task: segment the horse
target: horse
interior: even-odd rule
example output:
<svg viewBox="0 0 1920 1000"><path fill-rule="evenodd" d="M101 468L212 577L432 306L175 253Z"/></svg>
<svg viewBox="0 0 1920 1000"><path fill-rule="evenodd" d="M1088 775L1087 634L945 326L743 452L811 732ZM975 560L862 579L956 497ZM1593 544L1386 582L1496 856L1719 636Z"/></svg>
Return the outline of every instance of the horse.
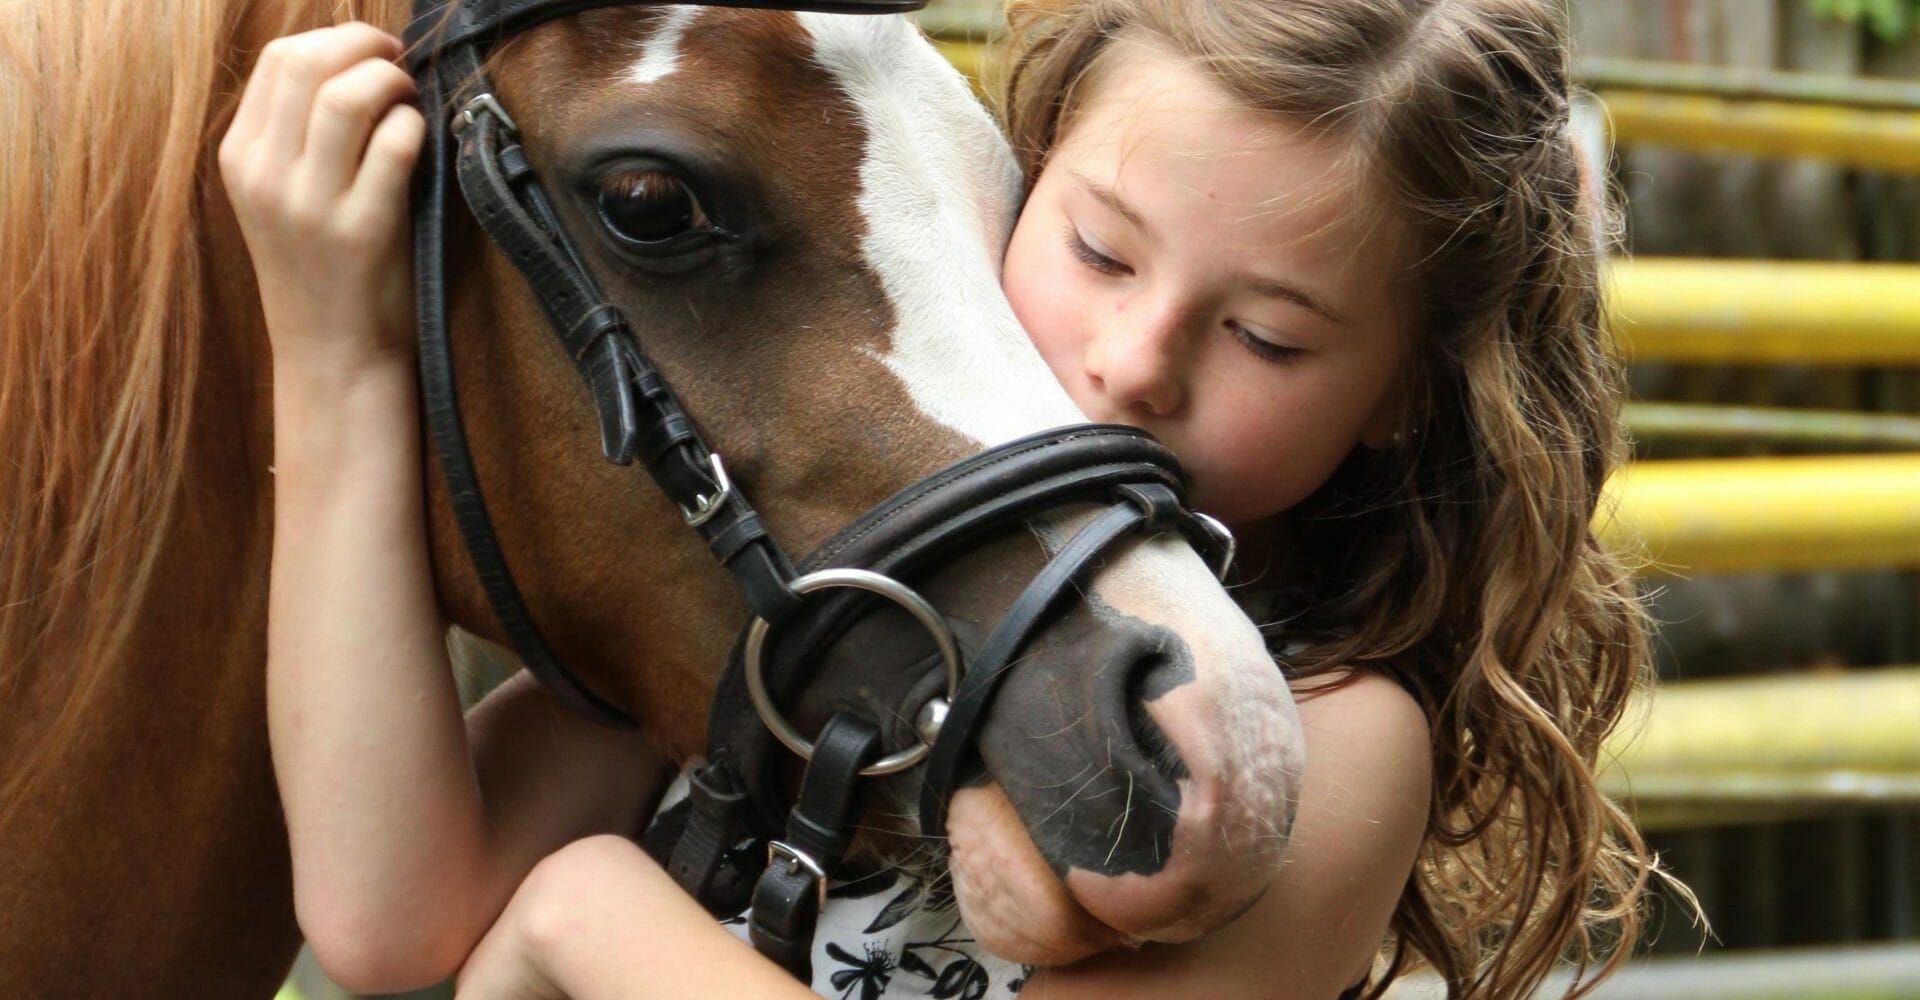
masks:
<svg viewBox="0 0 1920 1000"><path fill-rule="evenodd" d="M0 189L5 200L0 361L0 692L0 996L270 997L300 942L264 723L265 616L273 484L269 347L247 256L212 160L251 64L270 39L351 16L398 31L409 14L397 0L195 0L159 5L80 0L0 11ZM487 67L559 216L741 488L789 551L808 551L897 490L989 446L1083 420L1028 343L999 290L996 267L1018 205L1021 178L989 115L911 23L899 18L689 7L588 9L529 29L493 52ZM1100 921L1136 939L1189 939L1248 906L1279 864L1301 761L1297 718L1261 640L1187 540L1164 533L1121 543L1022 651L980 733L978 755L1012 812L955 811L948 822L1006 856L1040 858L1038 874ZM595 412L525 282L468 218L453 219L447 265L465 428L507 560L554 650L599 697L626 710L679 760L699 755L717 674L749 609L672 503L625 467L599 461ZM1072 509L1036 517L917 581L970 652L1085 515ZM789 713L803 727L850 703L910 715L933 670L875 667L835 655ZM463 546L444 486L427 496L434 574L449 622L488 641L507 643ZM682 218L726 228L730 237L667 253L623 228L659 222L621 193L664 191ZM1028 888L953 861L961 914L1026 910L981 899ZM1044 962L1046 927L980 929L983 943Z"/></svg>

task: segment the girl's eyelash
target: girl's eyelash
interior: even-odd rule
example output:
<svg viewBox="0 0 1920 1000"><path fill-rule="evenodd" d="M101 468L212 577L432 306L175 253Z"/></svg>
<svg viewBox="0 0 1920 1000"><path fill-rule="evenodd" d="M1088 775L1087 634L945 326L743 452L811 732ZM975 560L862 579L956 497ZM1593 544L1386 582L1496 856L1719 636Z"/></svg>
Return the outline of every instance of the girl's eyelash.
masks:
<svg viewBox="0 0 1920 1000"><path fill-rule="evenodd" d="M1074 256L1087 266L1103 274L1121 274L1127 272L1125 265L1095 250L1084 240L1075 226L1069 223L1065 230L1067 244Z"/></svg>
<svg viewBox="0 0 1920 1000"><path fill-rule="evenodd" d="M1284 363L1295 359L1306 352L1301 348L1269 342L1255 335L1240 323L1230 321L1227 325L1237 341L1262 360L1273 363ZM1101 273L1111 275L1127 273L1128 269L1124 264L1092 248L1081 235L1077 227L1070 223L1065 228L1065 240L1072 254L1087 266Z"/></svg>
<svg viewBox="0 0 1920 1000"><path fill-rule="evenodd" d="M1262 360L1275 363L1283 363L1293 360L1306 353L1304 349L1286 345L1275 344L1258 337L1241 324L1230 321L1227 325L1237 341Z"/></svg>

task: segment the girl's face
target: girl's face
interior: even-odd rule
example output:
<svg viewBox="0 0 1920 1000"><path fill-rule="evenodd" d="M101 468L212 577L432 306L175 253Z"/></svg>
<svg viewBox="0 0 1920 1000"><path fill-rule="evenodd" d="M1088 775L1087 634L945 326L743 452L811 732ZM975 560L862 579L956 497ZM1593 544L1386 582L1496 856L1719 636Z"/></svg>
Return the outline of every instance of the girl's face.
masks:
<svg viewBox="0 0 1920 1000"><path fill-rule="evenodd" d="M1030 193L1006 254L1003 282L1015 311L1053 372L1091 420L1140 426L1174 449L1195 481L1195 505L1238 526L1284 511L1319 487L1355 446L1386 447L1398 423L1398 370L1408 350L1397 246L1355 206L1360 189L1337 144L1246 108L1184 58L1144 43L1116 43Z"/></svg>

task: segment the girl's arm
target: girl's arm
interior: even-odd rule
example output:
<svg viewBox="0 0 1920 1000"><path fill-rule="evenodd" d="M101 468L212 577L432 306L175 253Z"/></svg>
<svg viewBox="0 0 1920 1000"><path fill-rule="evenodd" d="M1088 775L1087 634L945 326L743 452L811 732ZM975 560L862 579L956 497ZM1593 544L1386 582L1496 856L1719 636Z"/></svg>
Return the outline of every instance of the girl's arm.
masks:
<svg viewBox="0 0 1920 1000"><path fill-rule="evenodd" d="M428 566L412 336L406 185L424 130L409 77L393 64L399 41L366 25L347 24L276 41L263 53L220 151L222 174L252 256L273 348L275 517L268 623L268 722L292 850L296 907L302 928L331 975L356 989L390 991L442 980L457 968L537 860L572 839L601 830L633 830L661 784L664 768L637 735L600 729L556 710L534 686L517 679L475 711L473 745L461 717Z"/></svg>
<svg viewBox="0 0 1920 1000"><path fill-rule="evenodd" d="M623 838L600 836L574 842L538 864L459 974L457 1000L677 1000L689 997L735 997L759 1000L803 1000L817 995L720 925L639 848Z"/></svg>

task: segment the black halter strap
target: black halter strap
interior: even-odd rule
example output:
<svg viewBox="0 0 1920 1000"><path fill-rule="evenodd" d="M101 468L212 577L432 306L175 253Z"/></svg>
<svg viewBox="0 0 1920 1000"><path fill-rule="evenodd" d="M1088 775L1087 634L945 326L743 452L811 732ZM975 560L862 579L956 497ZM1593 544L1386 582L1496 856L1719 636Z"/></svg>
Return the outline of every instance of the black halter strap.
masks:
<svg viewBox="0 0 1920 1000"><path fill-rule="evenodd" d="M497 41L546 21L592 9L617 6L666 6L681 0L463 0L426 0L418 5L404 36L417 64L457 46L472 44L483 50ZM847 14L883 14L912 12L925 6L927 0L699 0L696 6L768 9Z"/></svg>
<svg viewBox="0 0 1920 1000"><path fill-rule="evenodd" d="M838 866L851 841L851 825L859 804L859 773L880 745L880 733L872 724L840 712L831 717L819 736L814 757L809 762L795 806L790 812L783 838L768 842L767 865L755 884L749 930L755 948L795 974L803 982L811 983L811 953L815 927L825 900L828 874Z"/></svg>
<svg viewBox="0 0 1920 1000"><path fill-rule="evenodd" d="M591 392L598 412L604 457L620 465L639 457L663 492L677 504L720 562L732 572L754 611L770 620L784 617L797 602L786 586L793 570L753 508L724 482L724 472L656 368L643 353L623 313L605 300L556 217L517 141L517 128L492 93L482 67L487 48L502 37L554 17L617 3L576 0L481 0L472 3L424 3L408 30L409 52L430 122L414 199L417 316L423 401L429 432L443 469L455 520L494 612L516 653L560 703L604 725L632 728L632 718L594 693L560 664L517 589L491 523L459 415L446 310L445 238L450 176L456 176L476 220L528 280L552 329ZM922 5L901 0L799 2L729 2L722 5L886 14Z"/></svg>

